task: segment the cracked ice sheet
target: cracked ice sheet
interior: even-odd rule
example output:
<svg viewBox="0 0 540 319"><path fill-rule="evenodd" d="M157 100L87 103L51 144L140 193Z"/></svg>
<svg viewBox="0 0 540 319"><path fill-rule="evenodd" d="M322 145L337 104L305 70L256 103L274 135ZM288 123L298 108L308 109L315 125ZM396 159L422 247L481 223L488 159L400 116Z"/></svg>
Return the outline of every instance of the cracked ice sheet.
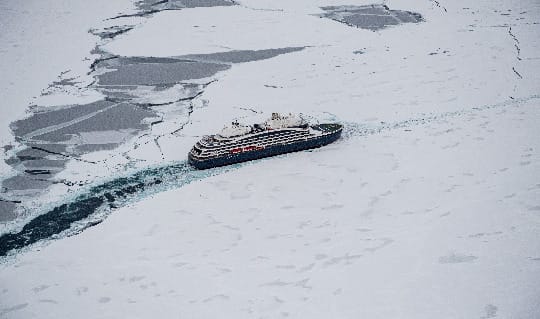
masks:
<svg viewBox="0 0 540 319"><path fill-rule="evenodd" d="M109 159L98 167L84 162L72 162L59 178L87 180L110 174L108 168L121 168L129 163L121 154L149 161L136 163L129 167L140 167L165 160L182 160L198 136L218 131L227 119L246 116L252 112L240 110L251 108L268 113L272 111L300 111L310 114L330 112L342 120L377 123L421 117L423 113L468 109L508 100L510 96L525 96L536 92L537 72L518 81L509 66L516 63L513 42L505 28L487 26L508 22L509 17L489 12L482 18L483 26L465 28L476 21L477 15L471 13L485 7L486 2L464 11L465 3L456 3L447 15L425 3L415 3L408 7L390 7L419 12L427 18L424 23L385 30L378 34L356 29L308 15L319 10L311 5L305 9L286 7L284 12L257 11L245 8L212 8L212 17L217 13L224 17L220 28L228 33L218 39L206 30L191 36L195 43L211 43L215 41L239 41L237 35L231 38L230 34L244 34L243 40L250 45L270 46L317 44L321 45L270 60L240 65L218 76L220 81L211 86L197 102L191 121L180 135L169 135L159 140L160 150L153 140L154 136L145 137L133 151L130 146L113 152L100 152L84 157L92 161ZM138 28L144 33L153 28L162 29L164 23L178 24L177 32L183 36L187 12L200 19L209 18L204 11L195 11L157 14L147 25ZM524 43L537 43L538 28L529 26L523 30L515 26L517 37ZM166 55L191 53L192 49L182 51L170 46L174 41L157 36L148 38L163 43L155 47L167 49ZM182 122L182 114L175 121L154 127L158 135L169 131ZM519 69L536 69L536 60L524 60L515 65ZM535 10L526 15L526 24L534 20ZM121 41L136 42L138 38L129 34ZM362 47L366 52L361 57L351 53ZM294 26L307 23L315 28L299 28ZM242 24L252 23L255 28L243 28ZM175 14L174 22L166 20L172 18L166 14ZM267 30L268 39L259 35ZM238 23L238 16L246 17ZM160 55L150 50L149 55ZM234 49L244 48L240 45Z"/></svg>
<svg viewBox="0 0 540 319"><path fill-rule="evenodd" d="M67 156L77 156L94 151L114 149L116 145L100 137L104 143L90 143L84 146L85 138L79 134L81 130L95 132L103 130L117 129L123 136L120 141L127 141L129 136L137 136L136 140L131 142L125 151L116 150L110 153L99 153L106 156L98 159L92 154L91 164L100 166L91 167L83 183L87 184L115 172L121 173L128 165L132 166L137 160L140 168L170 159L161 148L160 140L163 136L180 130L188 121L191 107L189 99L199 95L206 86L215 81L203 77L214 75L219 70L231 68L228 63L239 63L271 58L277 55L284 54L304 49L300 47L253 51L232 51L207 55L184 56L199 61L212 60L220 63L184 61L183 56L179 59L169 58L151 58L137 57L108 59L96 64L99 68L112 66L115 70L97 76L101 85L97 88L109 98L127 99L125 103L114 103L107 100L85 105L78 105L48 112L37 113L26 119L13 123L12 127L18 138L61 142L70 144ZM5 193L11 196L18 196L11 189L29 188L28 177L10 179L10 186ZM178 81L202 77L206 84L187 83L168 89L167 87ZM110 158L116 156L124 157L125 163L112 167ZM135 85L155 81L160 83L155 87ZM137 96L151 105L139 105L125 104L139 102ZM67 174L65 180L71 181L75 176ZM159 105L163 100L169 98L167 105ZM18 163L15 158L10 158L10 162ZM155 112L159 112L159 117L154 117ZM20 186L16 186L16 181L21 181ZM166 63L166 68L162 67L161 63ZM114 110L122 108L120 112Z"/></svg>
<svg viewBox="0 0 540 319"><path fill-rule="evenodd" d="M334 112L342 119L353 121L385 121L415 117L418 113L467 108L478 106L506 98L518 83L517 96L528 93L537 79L533 77L525 77L520 83L513 77L510 66L514 64L515 54L512 41L504 28L486 28L482 26L467 28L469 24L474 23L478 16L479 9L485 9L487 2L477 3L471 11L476 11L475 16L461 7L471 7L470 3L456 2L455 7L448 7L450 12L447 17L426 4L416 3L402 9L390 5L392 9L410 10L422 13L428 22L413 26L402 26L370 36L361 30L357 30L329 21L316 21L324 24L327 32L321 32L321 40L315 38L314 34L304 37L313 43L332 44L334 47L318 47L288 56L278 57L275 63L257 62L232 74L228 73L221 77L216 89L201 97L210 101L206 110L197 109L192 125L184 132L198 132L202 134L217 131L227 119L237 116L243 116L245 112L233 107L257 107L268 112L277 108L283 111L327 111ZM436 252L430 261L436 264L441 260L450 260L454 261L473 260L470 256L479 257L469 264L475 266L484 259L480 254L467 250L468 245L461 247L449 247ZM520 160L519 166L529 166L532 170L523 175L512 170L513 166L501 167L502 172L509 171L508 180L499 181L506 190L523 190L524 186L514 183L531 176L535 177L537 159L534 154L529 154L534 160ZM374 190L365 194L365 205L383 203L389 195L384 183L371 176L370 188ZM262 282L263 287L301 287L313 285L309 282L304 282L306 277L286 278L274 278L269 276L268 281ZM440 180L444 178L434 173L439 169L446 166L445 162L435 160L427 163L420 161L409 163L409 169L419 175L418 168L433 165L426 173L425 179ZM191 136L180 142L173 137L168 139L169 149L172 154L183 158L197 137ZM392 243L378 249L391 238L397 243L399 238L392 236L393 231L398 232L402 229L394 229L372 239L373 246L365 246L366 251L383 251L392 247ZM296 12L288 9L285 13L276 12L274 18L266 26L261 23L260 28L264 33L265 28L274 29L282 19L293 26L292 18L301 15L302 10ZM352 251L342 251L328 258L329 264L357 262L363 257L356 257L363 253ZM484 212L483 219L471 224L476 227L491 221L491 216L483 211L497 211L500 207L482 206L463 210L473 217L478 210ZM478 317L485 316L484 309L494 309L486 305L496 305L500 316L505 315L504 302L486 300L484 304L475 306L474 316ZM537 30L532 26L522 34L521 29L516 28L516 36L524 43L534 43ZM483 10L482 20L488 25L508 21L506 17ZM490 234L501 232L497 228L489 229L478 228L466 235L475 238L489 238ZM414 188L415 184L411 188L436 199L447 191L460 187L450 182L445 189L439 192L421 191L425 188ZM404 211L402 215L413 215L419 209L433 210L434 203L424 203L420 201L413 209ZM415 200L420 196L404 196L388 204L390 208L400 206L405 202ZM474 175L491 159L491 155L463 174L466 176ZM389 139L373 138L379 144L371 147L386 148L399 148L399 144L386 144ZM362 149L362 145L352 145L356 147L355 153L342 153L358 160L358 165L364 165L365 157L359 157L358 149ZM538 133L525 133L514 141L517 146L528 146L524 141ZM227 294L207 295L200 299L214 302L226 299ZM342 203L325 203L320 208L326 212L338 209ZM247 195L241 188L234 188L230 198L241 199ZM245 30L248 42L265 45L256 41L250 30ZM401 154L412 154L418 156L418 152L430 152L429 149L413 149ZM427 236L413 241L413 245L421 245L432 238ZM535 211L536 203L529 201L523 211ZM365 55L357 56L348 53L366 47ZM115 298L91 295L97 300L112 301L113 307ZM292 269L285 259L275 269ZM165 223L158 223L157 229L163 224L174 225L178 221L172 217ZM496 153L492 158L516 159L505 154ZM182 198L184 202L198 195L197 190L188 190L192 196ZM534 297L535 291L528 290L524 282L524 295ZM357 168L363 174L370 174L366 170L373 167L367 165ZM228 175L230 179L248 179L247 175ZM157 156L156 149L150 147L142 152ZM304 180L316 182L318 177L310 173ZM449 141L441 147L451 149L457 141ZM275 172L280 171L284 162L280 162L280 167L274 166L267 168ZM470 263L464 262L454 262L449 265L461 267ZM521 68L529 67L533 70L538 67L530 61ZM325 260L324 252L317 252L315 259ZM459 202L466 207L468 202L457 196L455 202ZM505 147L505 152L513 154L521 151ZM152 205L141 209L154 212L157 205ZM275 31L271 30L271 34L286 35L285 30ZM139 252L129 250L126 254L134 258ZM311 264L296 267L309 272ZM133 282L142 280L140 274L133 274ZM289 33L301 40L300 32L295 33L293 28ZM282 206L294 212L296 207L292 204ZM2 308L13 309L18 305L14 302ZM88 173L95 174L96 167L88 166ZM422 251L411 251L412 256L422 255ZM81 292L85 291L84 287L69 287ZM476 193L475 201L483 196L484 192ZM346 290L337 288L334 292L338 295ZM112 227L104 231L112 234L116 231ZM496 146L500 143L498 138L490 142ZM518 196L508 192L505 196L512 198ZM296 167L301 167L305 163L293 162ZM299 174L289 166L290 174ZM461 166L467 168L468 161L464 160ZM539 257L529 256L529 261L534 261ZM404 260L415 262L410 257L404 256ZM492 265L479 264L489 270ZM259 16L254 15L249 18L256 21ZM477 145L468 145L469 149L476 149ZM348 61L351 57L358 58L355 62ZM261 308L272 304L262 302ZM279 42L276 37L270 37L271 41ZM125 214L122 223L128 224ZM524 242L536 243L533 238ZM187 261L179 260L178 267ZM385 169L380 169L377 173L384 174ZM512 118L512 121L519 122L520 118ZM374 260L371 264L376 265L380 260ZM512 127L504 126L508 131L512 131ZM474 181L483 185L480 178ZM130 266L125 266L126 271L131 271ZM525 113L534 117L537 113ZM527 157L528 153L522 152L522 156ZM278 182L289 183L289 179ZM269 215L273 212L268 211L263 215ZM529 247L525 247L521 250L528 251ZM305 45L306 41L295 45ZM367 228L359 228L362 233ZM197 237L192 232L189 237ZM503 282L499 287L503 287L507 284ZM120 219L116 219L117 224L121 223ZM491 68L494 72L485 72ZM485 129L479 128L480 134ZM300 187L305 185L291 184ZM212 39L208 37L202 42ZM83 174L75 169L75 173ZM178 203L177 196L173 200ZM441 215L449 213L441 211ZM531 218L527 214L524 219ZM483 138L479 135L473 138ZM368 243L370 238L364 238ZM510 162L514 166L518 164Z"/></svg>
<svg viewBox="0 0 540 319"><path fill-rule="evenodd" d="M511 18L489 11L484 12L480 26L477 14L470 13L491 6L491 2L466 3L460 2L448 5L448 13L433 7L433 3L413 1L407 4L389 4L391 9L409 10L421 13L427 20L419 24L403 25L374 33L313 16L321 11L316 3L291 4L273 3L284 7L283 11L260 11L252 8L271 9L270 4L243 2L242 6L187 10L176 12L162 12L142 27L106 47L113 52L123 54L165 56L173 54L209 53L224 47L237 50L306 45L313 47L271 60L241 65L220 77L220 82L208 88L202 98L209 100L209 112L193 114L206 126L197 131L202 134L218 130L223 124L223 120L245 115L236 107L249 107L266 112L278 111L331 112L340 118L374 122L399 120L424 113L456 110L481 106L538 93L537 84L540 79L537 60L516 61L514 44L505 27L492 27L526 17L525 24L536 20L536 10ZM523 43L538 43L539 34L537 25L529 25L521 35ZM171 41L167 35L161 36L158 30L168 29L177 34L178 41ZM517 78L511 67L527 73L524 79ZM361 48L365 53L359 56L352 53ZM513 8L516 16L521 6ZM189 46L181 39L189 39Z"/></svg>
<svg viewBox="0 0 540 319"><path fill-rule="evenodd" d="M540 114L537 101L503 109L493 109L415 127L409 132L398 130L367 137L353 137L311 152L302 152L265 160L164 193L119 210L102 223L79 234L31 251L0 267L0 277L3 287L0 309L8 311L11 318L23 318L38 312L45 318L94 316L86 309L98 309L102 317L133 316L145 318L175 314L196 318L221 316L229 318L275 317L314 318L392 317L419 318L450 317L480 318L488 313L504 318L534 318L540 310L537 301L540 294L540 252L538 213L540 154L539 128L536 120ZM28 305L17 308L23 301Z"/></svg>
<svg viewBox="0 0 540 319"><path fill-rule="evenodd" d="M289 12L259 11L240 6L199 8L177 11L167 11L158 13L141 28L134 30L122 38L105 45L104 49L112 53L127 56L175 56L221 52L229 50L258 50L321 44L319 36L327 38L331 36L331 32L341 28L328 21L319 21L319 17L311 16L310 13L322 11L317 7L308 5L312 12L305 10L301 12ZM171 40L170 33L174 33L174 39ZM166 34L161 30L170 30ZM299 30L310 30L305 32Z"/></svg>
<svg viewBox="0 0 540 319"><path fill-rule="evenodd" d="M13 126L16 133L47 140L61 140L72 146L69 153L78 156L93 152L76 163L71 162L66 171L57 175L55 179L70 181L70 185L66 188L60 183L55 183L54 191L43 196L36 194L35 198L29 198L30 203L27 210L36 211L40 201L45 198L49 202L53 199L59 199L64 192L77 190L71 184L88 184L107 178L112 174L135 168L143 168L156 164L162 164L164 160L171 161L183 161L189 148L195 141L189 138L188 143L174 132L180 132L182 127L188 123L190 109L198 104L189 101L153 106L151 112L159 112L161 117L143 121L136 115L145 114L145 118L154 115L145 108L137 108L128 112L123 111L122 121L115 119L110 120L111 113L98 121L92 120L93 112L102 112L103 106L118 108L123 104L102 101L90 105L73 107L35 115L27 119L16 122ZM285 54L303 49L304 48L282 48L269 50L251 51L235 51L215 54L190 56L190 58L201 60L207 59L242 63L259 59L267 59L281 54ZM192 87L188 90L152 89L150 93L145 87L131 87L126 91L136 96L140 96L153 103L157 103L164 98L171 97L171 93L184 97L186 95L197 96L205 86L213 82L206 78L206 84L183 84L183 88ZM96 137L103 143L97 143L96 139L88 145L84 145L88 137L98 129L106 130L105 135L111 135L107 127L116 128L121 138L115 140L126 141L128 136L138 135L135 139L118 149L114 149L116 145L103 135ZM10 190L17 180L21 182L17 189L23 187L28 188L27 178L10 179ZM117 94L112 90L119 90L115 85L100 88L106 95ZM92 128L88 134L80 135L79 122L87 129ZM20 220L3 227L7 229L20 226ZM137 129L141 126L148 129L137 135ZM125 124L131 124L132 130L126 130ZM124 131L113 125L123 124ZM40 127L47 124L57 124L50 127ZM111 149L115 150L108 152L94 152ZM155 58L148 58L143 62L150 62ZM125 107L132 108L132 104L124 104ZM148 93L153 94L153 98L149 100ZM17 192L21 195L31 195L26 193ZM92 125L84 124L90 120ZM141 60L141 58L134 58L130 60ZM133 124L130 118L136 120ZM195 89L201 90L196 94ZM228 67L228 64L219 64Z"/></svg>
<svg viewBox="0 0 540 319"><path fill-rule="evenodd" d="M52 82L58 79L58 75L66 71L65 77L84 77L92 61L90 52L95 46L95 37L88 33L88 29L95 26L103 19L109 17L111 13L126 10L132 5L131 1L125 0L112 2L103 0L89 2L80 0L67 2L56 0L46 2L7 0L0 3L0 19L2 23L0 58L0 68L2 72L0 79L0 96L2 96L2 116L0 116L0 144L4 145L12 140L9 128L9 123L24 116L26 109L33 99ZM0 168L4 168L1 160Z"/></svg>
<svg viewBox="0 0 540 319"><path fill-rule="evenodd" d="M367 6L338 6L320 7L327 12L321 15L323 17L329 18L336 21L344 23L350 26L367 29L374 31L380 30L390 26L395 26L404 23L418 23L423 21L421 15L407 11L391 10L386 5L371 5Z"/></svg>
<svg viewBox="0 0 540 319"><path fill-rule="evenodd" d="M194 122L200 115L201 121L218 130L222 118L231 118L239 115L236 106L249 106L261 111L295 111L310 114L316 112L331 112L339 118L361 122L373 122L402 120L413 116L472 108L538 93L539 72L534 72L540 67L537 60L516 61L513 40L509 37L507 28L493 27L478 27L469 32L467 26L477 20L477 16L460 9L464 2L455 5L448 14L428 9L417 3L405 9L420 12L426 17L426 22L413 25L404 25L374 33L336 24L331 26L322 21L325 26L324 31L319 31L318 24L301 31L305 42L312 41L310 30L316 32L321 45L309 48L297 53L258 63L241 65L224 76L217 85L210 87L202 97L210 101L213 118L208 119L205 114L194 114ZM521 35L525 43L535 43L536 48L540 34L538 25L530 25ZM499 24L502 17L498 14L486 12L481 21L486 24ZM513 65L529 75L521 79L517 78L512 70ZM294 19L294 13L277 15L281 19ZM288 24L272 22L272 30ZM366 53L359 56L353 53L360 48ZM297 35L298 30L289 31L291 39ZM476 7L482 7L488 3L479 3ZM527 18L533 21L534 15Z"/></svg>

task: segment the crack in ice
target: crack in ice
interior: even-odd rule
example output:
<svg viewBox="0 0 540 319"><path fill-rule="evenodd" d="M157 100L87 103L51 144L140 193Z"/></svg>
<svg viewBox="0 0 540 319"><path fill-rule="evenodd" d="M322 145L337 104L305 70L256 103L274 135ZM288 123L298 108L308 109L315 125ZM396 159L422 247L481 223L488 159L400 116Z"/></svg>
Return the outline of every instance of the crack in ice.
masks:
<svg viewBox="0 0 540 319"><path fill-rule="evenodd" d="M123 103L124 102L120 102L96 111L79 117L72 120L55 125L50 126L40 129L31 132L20 137L22 139L30 142L33 137L42 135L56 131L73 125L89 119L99 114L115 107Z"/></svg>
<svg viewBox="0 0 540 319"><path fill-rule="evenodd" d="M448 12L446 8L447 7L442 6L439 1L435 0L428 0L433 3L438 7L441 8L446 12Z"/></svg>

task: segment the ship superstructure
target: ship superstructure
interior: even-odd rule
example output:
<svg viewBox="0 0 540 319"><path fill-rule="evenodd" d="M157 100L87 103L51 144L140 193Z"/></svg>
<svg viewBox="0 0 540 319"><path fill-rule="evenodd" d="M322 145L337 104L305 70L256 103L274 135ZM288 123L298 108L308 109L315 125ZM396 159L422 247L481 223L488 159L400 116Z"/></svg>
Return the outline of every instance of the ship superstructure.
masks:
<svg viewBox="0 0 540 319"><path fill-rule="evenodd" d="M206 136L195 144L188 156L189 162L197 168L202 169L220 166L272 156L285 153L319 147L331 143L340 137L343 126L337 123L309 125L304 119L293 114L283 115L273 113L271 118L262 124L255 124L251 126L241 124L236 121L229 126L224 128L220 133L214 135Z"/></svg>

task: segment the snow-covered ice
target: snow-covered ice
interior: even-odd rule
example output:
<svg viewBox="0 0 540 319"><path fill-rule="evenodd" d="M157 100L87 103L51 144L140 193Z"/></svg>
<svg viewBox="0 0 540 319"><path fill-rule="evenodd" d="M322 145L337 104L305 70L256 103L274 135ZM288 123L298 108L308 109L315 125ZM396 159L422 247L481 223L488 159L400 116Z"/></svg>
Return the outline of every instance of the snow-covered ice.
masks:
<svg viewBox="0 0 540 319"><path fill-rule="evenodd" d="M91 63L91 52L95 45L95 37L88 33L88 29L95 26L110 15L130 7L130 1L72 1L68 2L60 0L46 1L26 1L8 0L0 3L0 14L1 24L0 41L2 45L0 62L2 73L0 80L0 87L2 99L2 115L0 119L0 141L3 145L12 141L9 129L10 122L23 117L28 106L34 103L33 99L38 96L52 83L59 80L80 77L86 74Z"/></svg>
<svg viewBox="0 0 540 319"><path fill-rule="evenodd" d="M9 314L15 318L36 315L53 318L75 316L111 318L122 316L142 318L168 316L203 318L219 316L241 318L261 317L420 318L486 317L486 312L495 311L498 317L534 318L539 311L538 304L540 270L538 232L538 154L531 151L540 147L538 140L519 145L514 141L540 133L534 126L540 110L532 102L522 105L422 125L407 131L400 129L382 134L346 139L326 148L265 160L164 193L114 212L106 221L75 236L56 241L36 251L26 253L3 267L0 277L5 288L1 299L5 309L19 305L23 308Z"/></svg>
<svg viewBox="0 0 540 319"><path fill-rule="evenodd" d="M202 135L217 132L232 119L254 122L274 112L300 112L317 120L335 120L346 124L342 140L323 148L266 159L204 174L179 173L178 182L137 194L89 217L90 228L72 225L72 230L10 253L0 264L0 318L118 317L351 318L537 318L540 314L540 155L540 88L540 5L535 1L385 1L383 5L366 1L246 1L193 8L190 1L183 1L181 10L154 11L143 1L134 8L106 7L71 30L92 39L92 33L99 35L98 46L86 41L85 51L58 63L57 69L35 69L47 75L32 83L36 88L24 88L24 77L6 64L17 86L25 91L13 110L3 109L2 138L10 142L8 124L18 120L12 131L30 141L46 133L68 146L67 150L86 148L71 158L43 158L34 168L37 175L42 167L55 172L53 182L31 197L25 189L12 198L29 198L25 214L3 225L3 233L13 232L56 205L74 200L96 185L157 171L152 167L182 164L190 147ZM84 85L71 84L71 75L60 79L62 89L36 99L37 108L22 122L24 106L74 61L79 61L77 72ZM123 122L96 130L95 116L118 106L124 105L117 118L132 114ZM52 111L70 115L58 123L41 122ZM372 9L385 22L373 25ZM24 181L36 188L39 181L31 178ZM80 62L91 55L102 60ZM194 63L189 72L181 63ZM6 160L15 152L6 148ZM81 110L65 109L71 103ZM34 72L21 64L23 72ZM133 112L147 112L136 118Z"/></svg>

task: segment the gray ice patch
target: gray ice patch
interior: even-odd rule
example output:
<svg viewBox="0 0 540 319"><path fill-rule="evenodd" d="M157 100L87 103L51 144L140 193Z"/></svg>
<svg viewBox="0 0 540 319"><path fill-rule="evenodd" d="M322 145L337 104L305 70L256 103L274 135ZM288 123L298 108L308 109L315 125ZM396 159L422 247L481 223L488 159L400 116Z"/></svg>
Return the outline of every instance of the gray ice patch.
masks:
<svg viewBox="0 0 540 319"><path fill-rule="evenodd" d="M186 8L206 7L225 6L229 6L237 4L231 0L161 0L163 1L155 0L142 0L137 2L136 1L136 6L141 10L146 12L151 11L176 10Z"/></svg>
<svg viewBox="0 0 540 319"><path fill-rule="evenodd" d="M53 183L44 179L36 178L26 175L17 175L7 179L2 182L2 187L14 191L18 191L35 190L44 189L50 186Z"/></svg>
<svg viewBox="0 0 540 319"><path fill-rule="evenodd" d="M208 54L197 54L187 55L179 57L185 59L189 60L204 61L214 62L233 63L240 63L249 62L273 58L279 55L284 54L290 53L302 50L306 47L286 47L284 48L273 49L255 50L238 50L225 52L221 52Z"/></svg>
<svg viewBox="0 0 540 319"><path fill-rule="evenodd" d="M32 114L30 117L13 122L10 126L16 138L22 138L30 133L49 127L69 122L95 112L101 110L115 103L101 100L90 104L68 106L62 109L42 112Z"/></svg>
<svg viewBox="0 0 540 319"><path fill-rule="evenodd" d="M134 3L138 10L136 13L128 14L122 14L117 16L109 19L115 19L127 17L132 17L137 16L141 17L153 14L161 11L170 10L179 10L187 8L208 7L225 6L229 6L236 5L236 2L232 0L140 0Z"/></svg>
<svg viewBox="0 0 540 319"><path fill-rule="evenodd" d="M418 13L408 11L396 10L390 10L386 5L382 5L374 4L376 5L354 6L331 6L321 7L321 9L327 12L319 15L348 25L370 30L377 31L393 25L398 25L404 23L416 23L424 21L421 15Z"/></svg>
<svg viewBox="0 0 540 319"><path fill-rule="evenodd" d="M46 157L51 154L56 153L60 153L64 151L66 147L64 145L46 144L43 145L27 144L28 148L22 150L17 152L13 158L9 158L14 162L22 162L29 161L40 160Z"/></svg>
<svg viewBox="0 0 540 319"><path fill-rule="evenodd" d="M107 69L112 71L97 76L100 86L119 87L143 85L164 86L170 86L188 80L206 78L214 75L218 72L223 71L229 68L231 63L244 63L272 58L282 54L285 54L302 50L305 47L286 47L284 48L257 50L239 50L206 54L195 54L176 57L116 57L100 61L95 66L96 68Z"/></svg>
<svg viewBox="0 0 540 319"><path fill-rule="evenodd" d="M230 66L225 64L194 62L161 63L140 63L123 65L116 68L117 70L105 73L97 76L99 80L99 85L154 85L173 84L192 79L198 79L210 77L218 72L230 68Z"/></svg>
<svg viewBox="0 0 540 319"><path fill-rule="evenodd" d="M0 222L6 222L15 219L16 215L15 211L16 205L14 202L4 201L0 201Z"/></svg>
<svg viewBox="0 0 540 319"><path fill-rule="evenodd" d="M68 144L82 144L85 142L81 138L80 132L116 131L124 130L126 136L129 130L142 130L147 128L149 124L143 123L144 118L154 117L155 113L127 103L117 103L109 106L109 108L97 113L90 117L81 120L56 130L34 137L35 140L39 140L53 142L71 142Z"/></svg>
<svg viewBox="0 0 540 319"><path fill-rule="evenodd" d="M151 125L144 119L156 117L155 112L127 103L118 103L107 101L100 101L89 104L72 106L54 111L36 113L26 119L13 123L12 128L18 140L26 140L27 148L17 152L5 162L18 170L19 174L6 179L2 183L2 192L10 197L19 198L39 193L57 181L53 181L52 177L63 169L67 161L73 158L78 159L80 155L100 150L111 150L138 132L146 129ZM0 221L6 221L16 218L18 203L2 201L0 205L1 212Z"/></svg>
<svg viewBox="0 0 540 319"><path fill-rule="evenodd" d="M118 147L118 143L105 143L101 144L85 144L79 145L75 147L75 152L81 154L89 153L97 151L108 150L112 150Z"/></svg>
<svg viewBox="0 0 540 319"><path fill-rule="evenodd" d="M20 165L25 169L32 170L46 169L51 170L58 170L64 167L66 160L61 154L65 151L66 147L65 145L44 144L43 145L27 144L28 148L22 150L18 152L13 156L7 159L5 162L12 167L16 167ZM60 158L55 158L58 154Z"/></svg>
<svg viewBox="0 0 540 319"><path fill-rule="evenodd" d="M40 159L42 160L36 160L26 161L23 165L27 168L59 168L63 167L66 161L64 160L63 160L62 160Z"/></svg>
<svg viewBox="0 0 540 319"><path fill-rule="evenodd" d="M255 50L243 50L172 57L125 57L113 56L97 49L93 53L100 54L101 58L92 63L90 69L97 81L90 86L105 95L105 99L88 104L34 108L34 113L27 118L12 123L11 127L17 141L26 147L5 161L20 173L2 182L3 198L16 199L15 202L3 202L1 209L6 211L4 219L14 218L19 206L24 207L24 202L19 201L40 193L54 183L63 183L71 187L70 181L57 180L52 178L65 167L66 162L72 159L94 163L84 159L81 155L97 151L114 149L142 132L149 130L154 125L168 121L179 123L171 133L181 129L183 122L187 122L192 108L191 101L204 92L205 87L214 81L211 77L221 71L229 69L233 64L268 59L283 54L299 51L304 47L288 47L275 49ZM181 3L184 7L195 6L195 1L164 1L169 5ZM197 5L214 5L228 3L233 1L200 1ZM124 30L112 28L104 31L116 32ZM189 81L207 79L201 81Z"/></svg>
<svg viewBox="0 0 540 319"><path fill-rule="evenodd" d="M114 58L105 59L98 61L94 66L97 68L111 68L120 67L125 65L138 64L152 64L161 63L159 64L168 63L191 62L191 60L184 60L180 58L158 57L112 57Z"/></svg>
<svg viewBox="0 0 540 319"><path fill-rule="evenodd" d="M465 263L473 262L475 260L479 258L471 255L467 255L455 253L448 254L450 255L440 257L439 259L439 263L444 264Z"/></svg>

